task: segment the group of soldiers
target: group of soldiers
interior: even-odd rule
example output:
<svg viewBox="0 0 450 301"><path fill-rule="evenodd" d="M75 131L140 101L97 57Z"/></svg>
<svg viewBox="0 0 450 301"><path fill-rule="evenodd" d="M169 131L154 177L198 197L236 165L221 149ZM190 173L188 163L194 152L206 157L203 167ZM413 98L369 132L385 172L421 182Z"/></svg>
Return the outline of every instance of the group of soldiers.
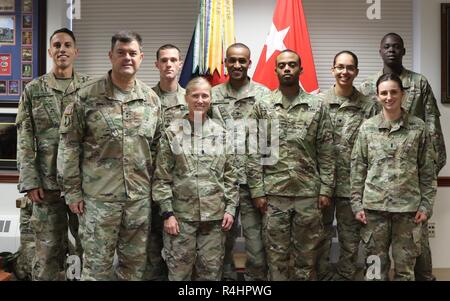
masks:
<svg viewBox="0 0 450 301"><path fill-rule="evenodd" d="M358 270L358 251L361 241L368 255L380 255L382 276L376 279L386 280L390 261L384 249L396 241L397 221L406 212L420 215L414 234L402 232L397 235L411 237L418 247L405 264L405 254L393 256L396 268L395 279L412 280L433 280L426 220L431 216L438 172L445 165L446 156L436 100L425 77L404 68L402 62L405 50L402 38L393 32L385 35L379 44L384 70L364 81L359 91L352 84L359 72L357 55L348 50L336 53L331 70L336 82L329 90L317 96L305 93L298 83L302 68L300 55L291 50L283 50L277 57L275 71L279 80L279 89L272 91L250 79L247 73L252 64L250 49L240 42L228 46L224 63L230 76L227 82L214 87L203 77L192 78L184 90L178 83L178 74L182 66L181 50L169 43L157 50L155 66L160 71L160 81L152 89L135 77L143 59L142 38L135 32L121 31L112 36L109 54L111 69L101 78L95 80L74 71L74 62L78 54L75 37L71 30L63 28L52 33L48 53L54 63L51 71L29 83L23 91L17 116L19 191L27 194L20 202L23 228L31 215L28 236L34 239L34 249L22 243L17 264L18 276L35 280L63 280L67 254L77 254L82 262L81 280L237 280L233 251L238 232L238 215L243 231L246 253L244 280L355 280ZM418 116L408 124L419 124L409 127L384 120L390 111L392 89L386 91L388 102L379 89L395 80L400 81L398 94L404 98L402 116ZM378 150L364 144L359 128L378 117L389 126L387 132L377 125L362 127L375 131L367 140L379 135ZM334 216L336 216L340 250L339 262L335 267L329 262ZM419 150L427 154L422 161L395 155L402 152L414 157ZM433 142L417 147L419 137ZM389 186L390 181L396 184L380 193L378 185ZM413 134L400 132L403 127L417 129ZM371 176L373 164L383 173ZM376 235L391 228L387 238ZM387 72L394 77L377 80ZM415 170L419 178L413 176L402 176ZM258 122L256 127L249 126L249 119ZM75 240L73 244L68 237L68 228ZM379 193L366 193L368 186ZM392 162L383 153L390 150ZM408 197L420 200L408 203ZM362 152L354 151L354 143ZM397 266L405 267L397 274Z"/></svg>

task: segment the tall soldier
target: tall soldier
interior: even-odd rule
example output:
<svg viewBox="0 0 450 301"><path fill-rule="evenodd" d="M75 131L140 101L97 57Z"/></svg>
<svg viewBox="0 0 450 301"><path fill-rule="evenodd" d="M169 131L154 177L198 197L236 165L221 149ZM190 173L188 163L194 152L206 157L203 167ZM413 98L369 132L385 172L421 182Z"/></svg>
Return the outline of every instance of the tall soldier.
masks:
<svg viewBox="0 0 450 301"><path fill-rule="evenodd" d="M378 103L363 95L352 85L359 72L357 56L352 51L344 50L335 55L331 71L335 79L335 83L331 88L320 95L323 101L329 108L334 137L336 160L336 184L330 207L323 210L325 238L319 252L318 263L318 280L354 280L358 255L360 236L360 224L354 217L350 202L351 193L350 188L350 173L351 153L359 128L363 121L377 114L379 107ZM340 251L339 261L337 265L336 274L332 273L330 268L329 259L333 230L333 221L336 214Z"/></svg>
<svg viewBox="0 0 450 301"><path fill-rule="evenodd" d="M328 109L316 96L306 94L299 86L299 77L302 71L300 56L292 50L284 50L277 56L275 69L280 83L279 89L274 91L255 105L251 116L259 122L260 128L264 129L264 122L270 127L271 137L267 142L271 147L267 150L261 147L258 154L250 153L247 166L247 178L252 198L256 207L265 212L263 232L269 270L269 280L314 280L317 249L324 233L320 208L329 206L334 187L334 178L335 166L332 129ZM278 141L271 136L277 132L271 129L278 126L279 130ZM261 160L262 155L269 155L274 160ZM294 262L294 270L289 270L291 258ZM259 137L265 137L264 133L260 132Z"/></svg>
<svg viewBox="0 0 450 301"><path fill-rule="evenodd" d="M76 101L65 110L60 129L62 143L64 147L63 171L66 200L73 212L80 215L80 225L84 254L82 280L110 280L112 276L113 259L116 250L118 257L118 266L114 273L119 280L142 280L146 262L146 248L149 224L150 208L151 179L153 171L156 146L160 136L161 118L161 108L158 96L146 85L135 77L143 59L142 40L139 34L122 30L112 37L109 57L113 68L105 76L92 82L79 91Z"/></svg>
<svg viewBox="0 0 450 301"><path fill-rule="evenodd" d="M164 121L164 128L167 128L174 119L182 117L187 110L185 99L184 100L185 91L178 83L178 76L179 72L182 67L182 62L180 50L177 46L170 44L165 44L158 48L156 55L156 60L155 65L160 74L160 80L157 85L152 88L160 98L161 102L162 113ZM163 247L163 221L159 207L156 203L152 201L152 208L151 229L149 234L149 238L147 250L147 264L144 276L144 280L167 280L167 266L163 259L161 254Z"/></svg>
<svg viewBox="0 0 450 301"><path fill-rule="evenodd" d="M440 113L432 89L425 76L403 68L402 59L406 52L403 39L397 33L388 33L381 40L379 52L383 62L383 70L369 77L361 84L360 89L363 94L370 96L376 101L376 80L384 73L393 73L399 76L406 93L406 98L403 102L402 107L411 115L416 116L425 121L428 131L432 138L433 147L436 154L435 162L436 166L435 170L438 173L446 163L446 149L440 121ZM428 236L428 223L424 221L423 226L422 252L416 262L415 269L415 279L421 281L427 281L436 279L432 273L432 259Z"/></svg>
<svg viewBox="0 0 450 301"><path fill-rule="evenodd" d="M267 280L267 267L262 237L262 214L252 202L246 176L246 150L239 154L238 148L246 143L238 138L245 138L246 121L250 114L255 102L264 95L270 93L269 89L264 86L254 82L248 77L247 72L251 66L250 49L242 43L236 43L229 46L226 52L226 57L224 62L229 74L229 81L212 88L212 114L213 118L221 120L228 129L236 133L236 151L236 166L238 174L240 197L239 209L241 222L245 239L246 257L246 264L244 277L247 281L254 280ZM233 257L233 249L238 233L237 220L228 234L225 246L224 279L237 280Z"/></svg>
<svg viewBox="0 0 450 301"><path fill-rule="evenodd" d="M19 192L26 192L27 196L33 203L31 222L35 237L35 254L32 265L32 280L58 280L58 273L63 270L68 244L68 223L72 234L78 242L78 221L76 215L72 214L64 202L61 190L61 183L58 183L57 170L58 145L59 141L59 129L62 113L73 100L76 93L82 84L88 80L87 76L75 72L73 65L78 53L75 37L72 31L65 27L54 32L50 38L50 46L47 52L53 61L53 66L50 72L30 82L23 91L19 106L16 122L17 127L18 147L17 153L19 176ZM81 256L81 246L77 252Z"/></svg>

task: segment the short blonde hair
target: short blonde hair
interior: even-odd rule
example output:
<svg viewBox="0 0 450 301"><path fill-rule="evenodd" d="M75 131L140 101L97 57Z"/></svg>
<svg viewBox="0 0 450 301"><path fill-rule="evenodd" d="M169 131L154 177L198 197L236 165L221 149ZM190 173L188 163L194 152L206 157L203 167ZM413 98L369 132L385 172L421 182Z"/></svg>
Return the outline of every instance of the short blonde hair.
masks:
<svg viewBox="0 0 450 301"><path fill-rule="evenodd" d="M211 85L207 79L203 77L199 76L194 78L189 81L185 88L186 92L186 95L189 95L195 87L199 86L203 84L207 84L210 95L211 95Z"/></svg>

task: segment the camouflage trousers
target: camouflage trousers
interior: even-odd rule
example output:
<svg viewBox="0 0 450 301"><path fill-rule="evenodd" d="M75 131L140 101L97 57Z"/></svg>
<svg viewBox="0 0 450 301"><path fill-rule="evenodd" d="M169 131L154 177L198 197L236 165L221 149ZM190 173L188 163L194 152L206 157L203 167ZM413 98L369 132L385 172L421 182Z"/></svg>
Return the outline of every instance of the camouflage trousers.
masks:
<svg viewBox="0 0 450 301"><path fill-rule="evenodd" d="M275 196L269 196L268 199L269 204L268 209L263 219L263 234L269 271L268 276L269 280L281 281L292 280L316 280L315 269L318 248L320 243L323 239L324 231L322 221L322 214L318 207L318 198L287 197ZM291 268L291 255L293 262L293 271Z"/></svg>
<svg viewBox="0 0 450 301"><path fill-rule="evenodd" d="M333 198L329 207L322 209L322 221L324 229L322 240L319 245L317 251L317 260L316 264L317 274L317 279L322 281L326 280L330 280L333 276L333 272L331 268L330 257L330 252L332 243L332 239L335 234L333 223L335 217L336 205L336 200Z"/></svg>
<svg viewBox="0 0 450 301"><path fill-rule="evenodd" d="M80 228L82 236L82 243L84 251L82 280L114 280L113 273L118 280L142 280L146 262L146 250L148 235L150 209L150 199L143 199L136 201L127 200L125 201L101 201L85 200L85 209L84 214L80 216ZM118 265L113 272L113 265L115 252L117 253L118 261Z"/></svg>
<svg viewBox="0 0 450 301"><path fill-rule="evenodd" d="M245 240L246 260L244 277L246 281L260 281L267 280L267 266L266 257L262 235L262 216L259 210L253 205L248 186L246 185L240 187L240 206L241 210L240 214L243 233Z"/></svg>
<svg viewBox="0 0 450 301"><path fill-rule="evenodd" d="M34 233L35 241L35 251L32 266L32 280L61 280L60 272L65 270L65 262L67 254L75 254L82 257L82 250L78 233L78 217L72 213L62 197L60 191L46 191L44 193L44 197L43 202L32 204L32 214L30 221ZM70 244L68 236L68 227L73 237L75 238L76 244L75 250L69 248Z"/></svg>
<svg viewBox="0 0 450 301"><path fill-rule="evenodd" d="M224 256L225 233L223 232L221 227L222 221L192 222L178 220L180 232L176 237L165 232L163 236L164 242L163 256L167 264L168 270L168 277L170 281L188 281L192 280L207 281L217 281L221 280Z"/></svg>
<svg viewBox="0 0 450 301"><path fill-rule="evenodd" d="M240 204L236 212L236 216L240 215L240 220L245 240L246 260L244 277L246 281L262 281L267 280L267 267L266 258L262 236L262 216L259 211L253 205L248 185L240 185ZM235 219L232 229L226 233L225 252L223 279L228 280L238 280L233 257L233 251L236 239L239 235L238 228L238 223Z"/></svg>
<svg viewBox="0 0 450 301"><path fill-rule="evenodd" d="M356 220L352 211L349 198L333 198L331 206L323 210L323 222L325 231L324 240L320 245L317 263L318 267L317 271L319 280L355 280L357 269L358 254L360 241L360 235L361 223ZM337 264L335 273L331 270L330 263L330 252L332 240L334 232L333 222L335 213L337 222L337 230L339 241L339 260Z"/></svg>
<svg viewBox="0 0 450 301"><path fill-rule="evenodd" d="M242 219L241 206L237 206L235 215L236 217L232 226L230 230L225 233L225 251L223 267L223 271L222 280L226 280L237 281L237 274L235 265L234 260L234 249L237 237L239 236L239 224L238 217L240 216L242 224Z"/></svg>
<svg viewBox="0 0 450 301"><path fill-rule="evenodd" d="M384 281L389 280L388 275L390 266L389 253L389 248L392 247L392 256L394 263L394 280L405 280L412 281L415 279L414 274L414 266L417 258L420 254L421 248L422 225L415 224L415 212L398 213L370 210L365 210L367 220L367 224L362 226L361 231L361 236L364 247L364 254L366 264L365 277L366 280L380 280Z"/></svg>
<svg viewBox="0 0 450 301"><path fill-rule="evenodd" d="M428 222L424 222L422 230L421 249L421 253L417 259L416 258L416 263L414 268L415 278L418 281L431 281L436 279L432 273L432 260L431 251L429 243L428 230Z"/></svg>
<svg viewBox="0 0 450 301"><path fill-rule="evenodd" d="M336 201L336 209L337 229L339 241L340 255L336 270L339 279L346 280L355 280L357 269L358 255L359 247L361 239L360 234L361 228L361 224L355 217L351 208L350 199L348 198L338 198Z"/></svg>
<svg viewBox="0 0 450 301"><path fill-rule="evenodd" d="M17 279L22 280L32 280L32 262L34 257L35 249L35 241L33 232L30 221L32 214L33 208L31 200L26 196L17 200L16 205L17 208L20 208L20 246L18 252L19 253L16 262L14 270Z"/></svg>
<svg viewBox="0 0 450 301"><path fill-rule="evenodd" d="M160 210L158 205L152 205L151 216L151 220L147 245L147 261L143 279L151 281L167 281L167 267L162 257L163 241L163 228L164 220L160 214Z"/></svg>

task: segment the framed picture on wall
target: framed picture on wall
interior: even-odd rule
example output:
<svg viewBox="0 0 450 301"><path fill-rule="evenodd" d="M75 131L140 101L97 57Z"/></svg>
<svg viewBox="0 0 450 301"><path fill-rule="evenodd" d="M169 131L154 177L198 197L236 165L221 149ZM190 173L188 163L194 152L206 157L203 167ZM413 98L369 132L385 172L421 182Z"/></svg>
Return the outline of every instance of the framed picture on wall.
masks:
<svg viewBox="0 0 450 301"><path fill-rule="evenodd" d="M26 47L22 47L21 58L22 61L25 62L31 62L32 60L32 56L33 50L32 52L32 47L24 46Z"/></svg>
<svg viewBox="0 0 450 301"><path fill-rule="evenodd" d="M0 13L7 12L14 12L15 10L15 0L1 0L0 3Z"/></svg>
<svg viewBox="0 0 450 301"><path fill-rule="evenodd" d="M7 81L5 80L0 80L0 95L6 95L7 93Z"/></svg>
<svg viewBox="0 0 450 301"><path fill-rule="evenodd" d="M23 0L22 5L22 12L27 13L31 13L33 11L33 7L32 0Z"/></svg>
<svg viewBox="0 0 450 301"><path fill-rule="evenodd" d="M22 31L22 45L32 45L32 40L33 42L32 35L32 31Z"/></svg>
<svg viewBox="0 0 450 301"><path fill-rule="evenodd" d="M47 0L0 0L0 81L7 83L4 93L0 93L0 108L5 107L17 107L19 102L23 84L45 73L47 55L46 50L46 22Z"/></svg>
<svg viewBox="0 0 450 301"><path fill-rule="evenodd" d="M31 29L32 27L32 16L33 15L29 14L24 15L26 14L22 15L22 29Z"/></svg>
<svg viewBox="0 0 450 301"><path fill-rule="evenodd" d="M22 66L22 78L32 78L32 63L23 63Z"/></svg>
<svg viewBox="0 0 450 301"><path fill-rule="evenodd" d="M449 60L450 52L450 3L441 3L441 58L441 103L450 103L450 58Z"/></svg>
<svg viewBox="0 0 450 301"><path fill-rule="evenodd" d="M16 114L4 113L0 113L0 170L2 169L15 170L17 165L16 161L17 143L17 139L15 123Z"/></svg>
<svg viewBox="0 0 450 301"><path fill-rule="evenodd" d="M0 15L0 46L4 46L15 45L15 37L16 29L15 20L15 16L9 15Z"/></svg>
<svg viewBox="0 0 450 301"><path fill-rule="evenodd" d="M12 81L8 81L8 95L19 95L20 93L20 87L19 80L10 80Z"/></svg>

